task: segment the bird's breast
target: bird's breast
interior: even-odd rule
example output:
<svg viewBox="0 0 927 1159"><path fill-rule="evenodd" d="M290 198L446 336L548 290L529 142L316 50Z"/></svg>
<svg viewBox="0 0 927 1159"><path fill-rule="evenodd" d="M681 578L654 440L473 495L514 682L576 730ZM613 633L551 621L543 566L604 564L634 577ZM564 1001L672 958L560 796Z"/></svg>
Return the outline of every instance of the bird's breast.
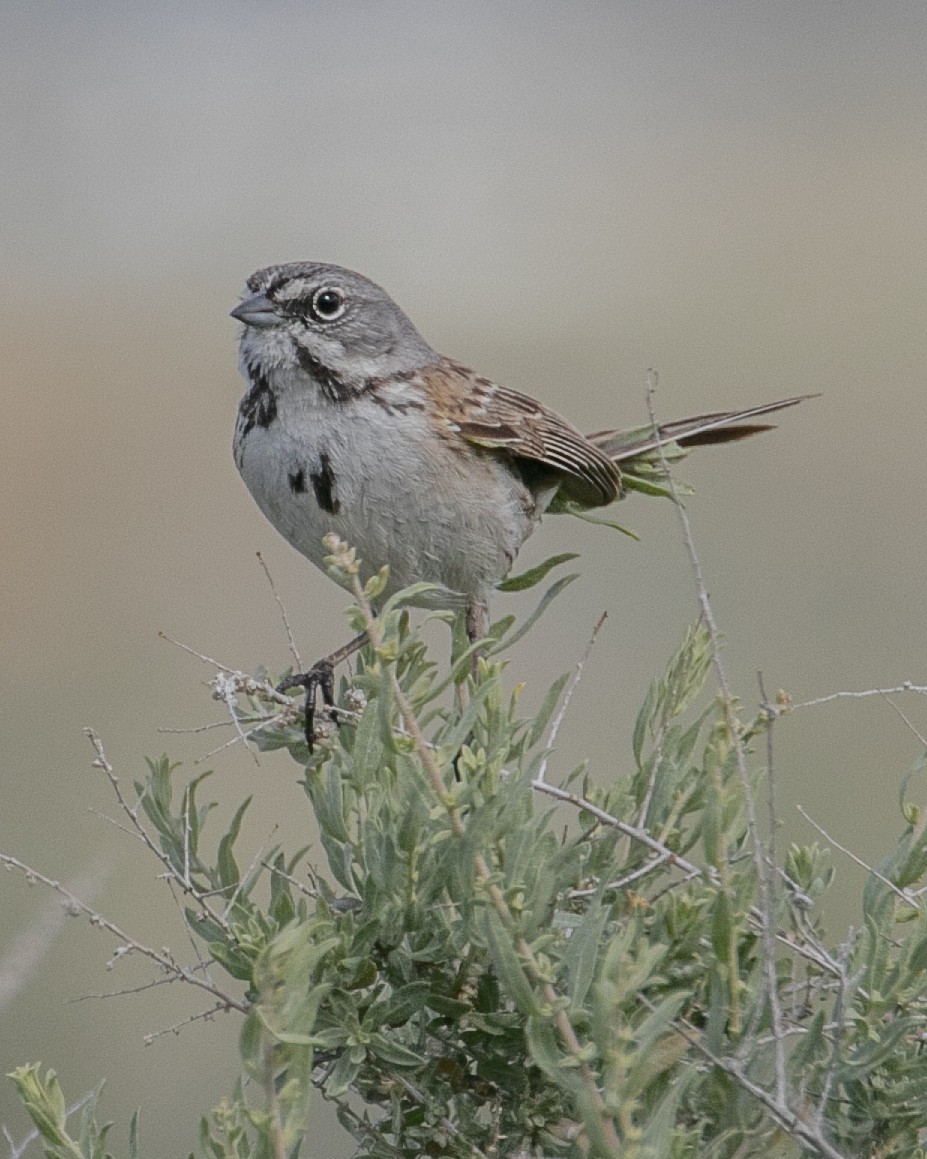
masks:
<svg viewBox="0 0 927 1159"><path fill-rule="evenodd" d="M365 577L376 573L384 564L390 566L390 592L418 582L434 583L440 589L426 602L434 606L449 606L486 598L494 585L507 574L521 545L537 521L535 498L502 457L438 435L422 407L388 407L366 398L322 406L284 393L276 395L273 419L264 425L239 416L235 461L248 488L261 510L290 544L318 566L324 566L323 537L332 530L356 550Z"/></svg>

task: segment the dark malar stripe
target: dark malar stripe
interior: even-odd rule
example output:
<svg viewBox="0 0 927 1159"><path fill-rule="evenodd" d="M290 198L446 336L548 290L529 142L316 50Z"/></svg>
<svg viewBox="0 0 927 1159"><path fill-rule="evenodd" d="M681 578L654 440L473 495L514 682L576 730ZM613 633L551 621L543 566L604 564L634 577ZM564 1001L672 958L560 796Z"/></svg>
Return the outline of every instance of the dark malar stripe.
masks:
<svg viewBox="0 0 927 1159"><path fill-rule="evenodd" d="M348 399L356 392L351 390L334 371L327 367L297 341L295 345L297 360L301 368L309 375L327 398L333 402L342 402Z"/></svg>
<svg viewBox="0 0 927 1159"><path fill-rule="evenodd" d="M251 383L251 387L240 403L239 412L241 428L239 439L243 439L255 426L267 429L277 418L277 400L266 375L255 368L249 367L248 372Z"/></svg>

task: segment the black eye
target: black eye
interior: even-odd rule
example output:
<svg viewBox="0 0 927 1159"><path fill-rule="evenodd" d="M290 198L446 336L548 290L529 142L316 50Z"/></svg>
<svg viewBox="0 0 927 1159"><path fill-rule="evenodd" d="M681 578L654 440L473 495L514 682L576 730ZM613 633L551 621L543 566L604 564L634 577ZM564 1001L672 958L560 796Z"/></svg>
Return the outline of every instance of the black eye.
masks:
<svg viewBox="0 0 927 1159"><path fill-rule="evenodd" d="M313 294L310 305L312 313L317 320L325 322L334 321L344 313L345 307L345 294L340 288L327 286L318 290Z"/></svg>

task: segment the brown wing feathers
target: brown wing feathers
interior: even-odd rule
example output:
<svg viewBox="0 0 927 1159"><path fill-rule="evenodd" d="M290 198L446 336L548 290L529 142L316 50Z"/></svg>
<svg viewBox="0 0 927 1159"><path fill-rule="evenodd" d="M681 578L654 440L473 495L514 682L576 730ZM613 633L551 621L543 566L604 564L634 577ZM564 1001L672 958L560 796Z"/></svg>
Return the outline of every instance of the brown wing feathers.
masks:
<svg viewBox="0 0 927 1159"><path fill-rule="evenodd" d="M481 446L504 449L513 456L545 465L563 473L562 489L566 496L586 504L603 505L614 501L620 495L620 472L607 456L564 419L527 396L483 379L467 378L468 395L461 398L451 417L454 427L465 440ZM467 376L467 370L455 366L455 370Z"/></svg>
<svg viewBox="0 0 927 1159"><path fill-rule="evenodd" d="M515 458L537 463L562 473L561 496L587 506L607 505L621 496L621 473L616 464L670 442L684 448L737 440L772 428L769 424L749 421L795 404L810 396L799 396L738 411L710 413L658 426L657 433L647 426L628 431L605 430L585 436L562 417L526 395L498 385L447 358L429 371L429 383L440 411L456 433L472 444L506 451Z"/></svg>

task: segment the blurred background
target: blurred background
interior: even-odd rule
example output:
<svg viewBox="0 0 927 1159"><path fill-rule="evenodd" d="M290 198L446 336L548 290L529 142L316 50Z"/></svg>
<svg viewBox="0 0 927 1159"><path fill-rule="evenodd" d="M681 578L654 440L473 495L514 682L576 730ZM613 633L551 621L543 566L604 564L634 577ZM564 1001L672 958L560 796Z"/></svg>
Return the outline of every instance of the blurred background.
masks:
<svg viewBox="0 0 927 1159"><path fill-rule="evenodd" d="M681 473L698 490L688 505L734 688L750 712L759 698L756 675L798 699L927 679L924 390L927 382L927 10L919 0L817 2L431 2L105 3L7 3L0 57L0 141L3 604L1 849L64 881L135 935L189 957L176 909L145 850L103 818L117 810L81 729L95 726L125 786L163 749L192 768L218 736L159 733L222 718L205 685L212 671L157 637L161 630L232 667L282 669L289 661L278 609L254 554L261 550L309 660L344 641L344 594L292 552L260 515L236 474L229 449L237 402L236 326L228 316L250 271L273 262L318 258L357 268L387 288L434 346L504 383L536 395L586 429L646 422L646 371L658 370L657 414L665 419L813 391L823 396L783 415L774 435L693 456ZM89 996L139 985L149 974L124 964L107 971L116 940L62 914L48 893L4 874L0 894L0 1071L37 1058L57 1069L71 1098L108 1078L102 1114L117 1120L111 1145L124 1152L129 1112L141 1104L143 1139L156 1154L185 1154L194 1144L198 1114L229 1090L236 1068L234 1016L143 1042L209 1004L163 988L106 1000ZM636 496L615 512L642 540L550 517L523 552L520 569L561 550L580 551L582 577L511 657L511 681L527 680L533 703L580 654L601 611L610 617L570 711L551 773L565 774L585 756L601 780L628 773L633 716L696 612L694 585L672 506ZM878 860L900 832L899 786L924 747L927 703L913 695L896 701L909 724L884 699L844 700L795 713L776 728L777 777L784 837L813 840L798 803L864 859ZM304 838L304 801L292 761L230 751L206 762L224 819L246 791L256 794L241 860L267 842ZM839 921L858 924L859 873L837 852ZM7 1080L0 1080L0 1120L18 1140L29 1126ZM346 1157L352 1149L337 1127L311 1153ZM530 608L531 598L500 597L497 612Z"/></svg>

